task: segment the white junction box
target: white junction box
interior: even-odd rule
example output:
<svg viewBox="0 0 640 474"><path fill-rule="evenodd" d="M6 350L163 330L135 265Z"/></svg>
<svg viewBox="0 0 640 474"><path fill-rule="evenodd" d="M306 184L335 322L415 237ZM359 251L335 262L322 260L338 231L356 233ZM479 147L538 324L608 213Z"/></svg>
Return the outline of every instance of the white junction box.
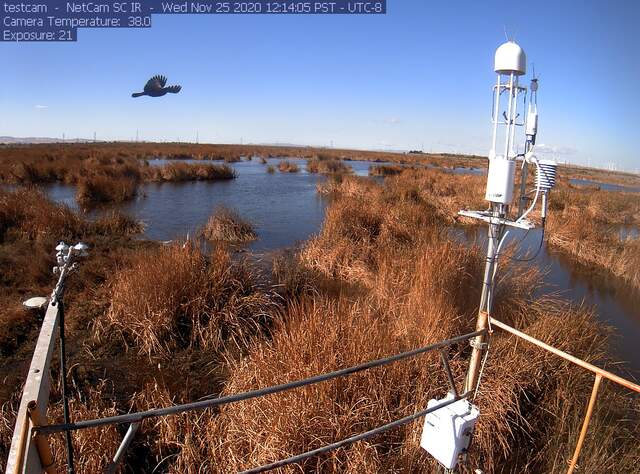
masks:
<svg viewBox="0 0 640 474"><path fill-rule="evenodd" d="M421 438L421 447L448 469L453 469L457 464L459 455L468 448L473 430L480 413L477 407L466 400L462 399L426 415ZM428 403L427 408L433 408L453 399L453 394L448 394L446 398L442 400L431 399Z"/></svg>
<svg viewBox="0 0 640 474"><path fill-rule="evenodd" d="M505 159L501 157L497 157L490 160L488 174L487 185L485 199L492 202L506 204L510 204L513 199L515 174L515 161Z"/></svg>

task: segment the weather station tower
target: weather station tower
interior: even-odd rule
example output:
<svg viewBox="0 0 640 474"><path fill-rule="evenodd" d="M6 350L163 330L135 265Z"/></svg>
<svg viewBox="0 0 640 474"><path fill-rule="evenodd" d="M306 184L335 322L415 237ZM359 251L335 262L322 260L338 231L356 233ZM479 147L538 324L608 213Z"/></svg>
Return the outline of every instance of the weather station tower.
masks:
<svg viewBox="0 0 640 474"><path fill-rule="evenodd" d="M472 352L465 380L463 394L477 392L488 350L491 333L491 313L498 259L510 230L514 228L528 231L536 227L537 223L542 227L539 251L543 243L547 208L548 194L555 184L557 165L554 161L538 159L534 154L538 123L537 97L538 78L532 77L529 88L520 84L520 80L526 73L526 54L515 41L507 41L495 51L494 70L497 76L493 91L491 119L492 135L485 198L489 204L487 210L465 210L458 212L462 216L488 222L488 235L487 252L480 303L476 324L476 330L483 333L471 340ZM468 448L476 421L480 416L480 409L464 398L444 407L447 400L451 401L456 394L449 393L444 400L429 400L429 408L443 404L443 408L426 416L421 439L421 446L441 463L446 472L453 472ZM521 99L523 112L529 96L529 101L525 119L521 119L518 105ZM524 129L524 142L523 153L518 153L518 142L523 138L517 131ZM535 166L536 174L533 180L528 179L528 166ZM518 193L516 197L516 169L520 166ZM535 219L530 218L539 202L542 202ZM534 257L519 261L531 261Z"/></svg>
<svg viewBox="0 0 640 474"><path fill-rule="evenodd" d="M557 168L556 161L539 159L535 156L535 147L538 125L537 95L539 79L532 77L529 88L520 84L520 79L527 73L527 62L524 50L515 41L508 41L500 46L495 52L494 69L497 79L493 89L492 111L491 115L492 135L485 199L489 202L489 209L482 211L460 211L460 215L488 222L488 233L487 254L477 324L478 329L486 329L491 313L497 262L510 228L530 230L536 227L536 221L529 217L540 200L539 222L542 228L541 239L544 239L544 227L546 219L548 194L555 184ZM472 390L477 386L481 365L482 355L486 348L485 336L478 336L472 343L473 350L465 383L465 390ZM517 153L517 130L524 128L524 153ZM536 167L536 175L532 185L534 190L528 191L528 168L531 164ZM522 120L518 107L521 96L524 110L529 95L529 100L526 118ZM520 165L520 182L518 196L515 196L516 180L516 167ZM511 213L512 206L518 210Z"/></svg>

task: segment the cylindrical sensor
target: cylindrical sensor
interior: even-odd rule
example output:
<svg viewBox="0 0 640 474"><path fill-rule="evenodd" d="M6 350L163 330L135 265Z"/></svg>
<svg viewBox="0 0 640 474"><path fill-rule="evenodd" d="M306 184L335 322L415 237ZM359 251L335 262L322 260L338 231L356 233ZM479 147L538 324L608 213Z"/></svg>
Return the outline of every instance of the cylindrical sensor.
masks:
<svg viewBox="0 0 640 474"><path fill-rule="evenodd" d="M505 204L510 204L513 199L515 174L515 161L501 158L490 159L488 174L487 185L485 199L491 202Z"/></svg>

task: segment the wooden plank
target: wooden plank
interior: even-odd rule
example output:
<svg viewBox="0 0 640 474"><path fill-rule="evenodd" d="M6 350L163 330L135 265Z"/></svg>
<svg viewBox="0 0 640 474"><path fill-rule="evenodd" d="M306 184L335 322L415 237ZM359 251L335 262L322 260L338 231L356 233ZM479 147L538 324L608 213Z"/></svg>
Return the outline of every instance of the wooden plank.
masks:
<svg viewBox="0 0 640 474"><path fill-rule="evenodd" d="M51 382L50 371L50 365L56 344L57 329L59 322L59 314L58 307L49 303L42 325L24 387L13 435L6 467L6 474L25 473L25 474L42 473L43 469L35 443L30 435L32 424L31 420L27 415L27 410L30 403L35 402L35 409L39 418L43 420L47 420L47 408L49 400ZM22 466L16 466L20 457L24 460ZM20 455L20 450L24 446L24 457ZM25 440L23 436L24 431L28 433ZM25 422L29 424L28 429L24 427Z"/></svg>

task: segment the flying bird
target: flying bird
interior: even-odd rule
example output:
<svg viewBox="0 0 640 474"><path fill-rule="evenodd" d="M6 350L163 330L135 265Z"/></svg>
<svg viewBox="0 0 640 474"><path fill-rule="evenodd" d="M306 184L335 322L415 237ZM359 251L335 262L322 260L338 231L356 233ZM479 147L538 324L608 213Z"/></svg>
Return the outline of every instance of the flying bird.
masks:
<svg viewBox="0 0 640 474"><path fill-rule="evenodd" d="M177 85L165 87L167 82L167 78L162 75L157 75L149 79L144 87L144 91L142 92L131 94L134 98L143 96L158 97L163 96L168 93L172 93L176 94L181 91L181 86Z"/></svg>

